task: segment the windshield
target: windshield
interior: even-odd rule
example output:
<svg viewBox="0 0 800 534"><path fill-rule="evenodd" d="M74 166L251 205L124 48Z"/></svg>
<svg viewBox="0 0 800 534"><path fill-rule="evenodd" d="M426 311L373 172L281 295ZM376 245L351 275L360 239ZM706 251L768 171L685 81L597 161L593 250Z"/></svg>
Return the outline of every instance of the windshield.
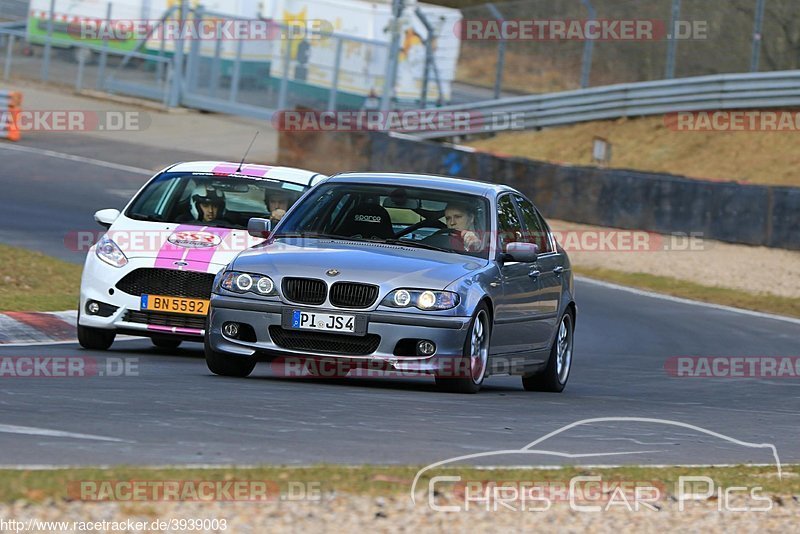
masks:
<svg viewBox="0 0 800 534"><path fill-rule="evenodd" d="M295 236L366 240L393 243L488 258L488 202L484 197L432 189L402 187L387 185L340 183L328 183L320 186L299 205L277 230L276 238Z"/></svg>
<svg viewBox="0 0 800 534"><path fill-rule="evenodd" d="M243 229L247 227L248 220L253 217L270 218L275 225L288 209L309 187L275 180L240 177L219 176L209 173L164 173L151 182L135 199L125 215L131 219L173 223L181 223Z"/></svg>

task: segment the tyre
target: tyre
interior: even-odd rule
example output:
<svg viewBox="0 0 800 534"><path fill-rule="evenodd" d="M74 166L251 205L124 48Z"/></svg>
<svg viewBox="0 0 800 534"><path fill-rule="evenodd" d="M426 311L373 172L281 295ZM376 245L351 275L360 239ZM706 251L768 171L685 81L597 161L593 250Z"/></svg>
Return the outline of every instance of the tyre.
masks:
<svg viewBox="0 0 800 534"><path fill-rule="evenodd" d="M254 357L246 357L235 355L227 355L213 350L208 340L208 334L206 334L204 341L205 357L209 370L213 373L221 376L238 377L246 377L251 374L256 364Z"/></svg>
<svg viewBox="0 0 800 534"><path fill-rule="evenodd" d="M113 344L116 334L114 330L107 330L77 325L77 332L79 344L84 348L91 350L107 350Z"/></svg>
<svg viewBox="0 0 800 534"><path fill-rule="evenodd" d="M473 315L463 349L462 357L457 366L457 371L435 376L437 387L443 391L458 393L477 393L480 389L486 374L488 363L489 346L491 331L488 308L485 304L481 303Z"/></svg>
<svg viewBox="0 0 800 534"><path fill-rule="evenodd" d="M545 370L532 375L523 375L522 380L523 388L527 391L562 392L567 382L571 368L573 348L574 328L574 317L570 312L566 312L561 319Z"/></svg>
<svg viewBox="0 0 800 534"><path fill-rule="evenodd" d="M176 349L182 344L182 340L174 338L168 337L154 337L150 339L154 346L161 349Z"/></svg>

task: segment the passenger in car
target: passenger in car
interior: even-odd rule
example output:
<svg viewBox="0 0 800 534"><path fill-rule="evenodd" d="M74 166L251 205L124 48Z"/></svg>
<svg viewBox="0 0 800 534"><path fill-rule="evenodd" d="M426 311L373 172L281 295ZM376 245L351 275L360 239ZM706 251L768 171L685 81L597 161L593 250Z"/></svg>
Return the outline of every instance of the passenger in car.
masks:
<svg viewBox="0 0 800 534"><path fill-rule="evenodd" d="M265 202L270 215L269 217L273 226L279 222L282 219L289 207L289 197L284 191L265 191Z"/></svg>

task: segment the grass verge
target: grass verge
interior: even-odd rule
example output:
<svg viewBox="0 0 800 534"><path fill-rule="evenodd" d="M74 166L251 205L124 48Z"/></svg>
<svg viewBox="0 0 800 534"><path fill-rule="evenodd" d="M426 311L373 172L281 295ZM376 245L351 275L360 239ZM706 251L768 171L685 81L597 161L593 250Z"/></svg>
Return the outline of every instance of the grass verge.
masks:
<svg viewBox="0 0 800 534"><path fill-rule="evenodd" d="M57 311L74 309L77 304L82 266L69 263L35 252L0 244L0 311ZM800 299L765 295L758 295L727 288L713 287L673 278L641 273L629 273L607 269L573 266L576 274L623 285L700 301L789 316L800 317Z"/></svg>
<svg viewBox="0 0 800 534"><path fill-rule="evenodd" d="M596 121L543 129L506 133L467 143L477 149L561 164L593 166L592 147L595 136L603 138L612 144L612 159L608 167L613 168L668 173L700 179L735 181L744 183L800 186L797 170L800 159L796 146L796 137L790 133L765 131L732 132L710 131L676 131L668 128L664 115L625 119Z"/></svg>
<svg viewBox="0 0 800 534"><path fill-rule="evenodd" d="M0 311L59 311L77 308L82 267L35 252L0 244Z"/></svg>
<svg viewBox="0 0 800 534"><path fill-rule="evenodd" d="M574 273L595 279L684 298L705 302L724 305L751 310L795 317L800 317L800 299L770 295L759 295L728 288L707 286L675 278L654 275L646 273L629 273L620 271L598 268L573 266Z"/></svg>
<svg viewBox="0 0 800 534"><path fill-rule="evenodd" d="M291 484L305 483L319 490L322 496L331 492L370 495L410 495L413 480L419 468L411 466L360 466L356 467L320 465L300 468L285 467L221 468L201 469L121 467L108 469L82 468L25 471L19 470L0 470L0 502L22 501L36 503L48 500L75 500L74 487L82 481L242 481L268 481L270 486L285 494ZM430 471L421 477L416 491L427 491L429 477L448 474L460 476L462 481L496 482L567 483L574 476L600 476L605 481L618 481L644 485L649 483L662 487L664 496L677 494L679 476L709 476L718 487L745 486L749 488L760 487L765 494L780 495L800 495L800 474L797 466L783 466L783 477L778 479L776 466L690 467L634 467L602 468L569 467L553 469L498 469L452 468Z"/></svg>

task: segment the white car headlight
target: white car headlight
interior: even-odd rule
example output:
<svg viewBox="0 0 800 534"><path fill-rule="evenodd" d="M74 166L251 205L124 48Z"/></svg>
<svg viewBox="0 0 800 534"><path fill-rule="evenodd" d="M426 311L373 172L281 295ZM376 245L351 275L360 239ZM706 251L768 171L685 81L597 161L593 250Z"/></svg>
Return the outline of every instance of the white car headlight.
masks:
<svg viewBox="0 0 800 534"><path fill-rule="evenodd" d="M256 291L263 295L268 295L272 293L274 289L274 283L270 277L264 276L259 279L256 284Z"/></svg>
<svg viewBox="0 0 800 534"><path fill-rule="evenodd" d="M436 304L436 294L432 291L423 291L419 296L417 302L417 306L422 309L433 309Z"/></svg>
<svg viewBox="0 0 800 534"><path fill-rule="evenodd" d="M394 292L393 303L399 307L404 307L408 306L411 302L411 294L406 290L398 290Z"/></svg>
<svg viewBox="0 0 800 534"><path fill-rule="evenodd" d="M398 289L389 293L383 300L381 304L387 306L397 308L407 308L412 306L425 311L442 310L450 309L456 307L460 301L459 294L447 291L426 290L420 289Z"/></svg>
<svg viewBox="0 0 800 534"><path fill-rule="evenodd" d="M245 273L243 273L236 276L235 281L236 288L240 291L245 292L251 289L253 285L253 280L251 276Z"/></svg>
<svg viewBox="0 0 800 534"><path fill-rule="evenodd" d="M270 277L263 275L244 273L232 271L226 271L218 278L219 284L215 289L221 288L231 292L242 293L252 292L262 296L277 296L274 283Z"/></svg>
<svg viewBox="0 0 800 534"><path fill-rule="evenodd" d="M96 254L99 259L115 267L122 267L128 263L128 259L115 242L106 235L103 235L98 242L95 249Z"/></svg>

